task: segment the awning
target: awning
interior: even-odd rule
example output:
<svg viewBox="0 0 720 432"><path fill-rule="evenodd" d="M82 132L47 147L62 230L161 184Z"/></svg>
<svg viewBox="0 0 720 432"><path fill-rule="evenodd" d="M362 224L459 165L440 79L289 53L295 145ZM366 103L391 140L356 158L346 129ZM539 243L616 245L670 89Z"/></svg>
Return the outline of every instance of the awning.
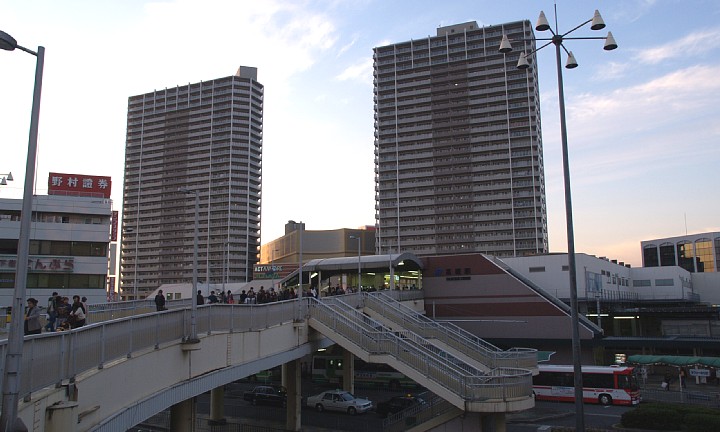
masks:
<svg viewBox="0 0 720 432"><path fill-rule="evenodd" d="M675 366L689 366L700 365L710 367L720 368L720 358L716 357L675 356L669 355L632 355L627 358L627 363L640 364L659 364Z"/></svg>
<svg viewBox="0 0 720 432"><path fill-rule="evenodd" d="M537 361L540 362L545 362L549 361L551 356L557 352L553 351L537 351Z"/></svg>

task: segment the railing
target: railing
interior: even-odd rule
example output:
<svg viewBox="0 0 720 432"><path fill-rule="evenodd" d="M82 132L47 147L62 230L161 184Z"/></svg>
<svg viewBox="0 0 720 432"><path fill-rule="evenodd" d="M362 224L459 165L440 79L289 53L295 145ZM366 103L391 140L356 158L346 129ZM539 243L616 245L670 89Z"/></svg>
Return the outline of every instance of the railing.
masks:
<svg viewBox="0 0 720 432"><path fill-rule="evenodd" d="M334 299L329 305L337 312L342 314L351 320L360 324L366 333L378 333L387 338L396 337L413 345L420 352L446 363L455 369L457 373L472 376L478 376L485 375L484 371L480 370L445 352L418 335L410 331L405 330L401 332L393 332L388 328L376 321L339 299Z"/></svg>
<svg viewBox="0 0 720 432"><path fill-rule="evenodd" d="M309 299L309 317L318 321L346 339L371 356L390 355L399 362L466 401L474 402L515 400L532 396L531 372L524 369L513 369L507 368L497 369L486 375L467 375L458 370L456 365L434 355L429 355L415 344L387 331L371 331L362 323L350 318L337 310L337 306L313 299Z"/></svg>
<svg viewBox="0 0 720 432"><path fill-rule="evenodd" d="M108 362L133 356L138 351L157 348L162 344L186 340L190 332L190 309L176 309L168 311L137 315L88 325L74 330L25 337L22 356L19 397L23 398L40 389L74 380L77 374L84 371L103 368ZM307 304L298 299L259 305L229 305L223 304L198 307L196 317L198 334L210 334L214 332L233 332L263 329L289 322L306 319ZM5 357L7 349L7 339L0 340L0 356ZM0 362L0 373L4 372L4 362Z"/></svg>
<svg viewBox="0 0 720 432"><path fill-rule="evenodd" d="M380 313L386 318L409 330L414 332L425 338L433 338L441 341L450 347L492 369L499 367L537 368L537 355L535 349L525 348L514 348L504 351L459 327L451 323L435 321L396 301L382 293L373 293L363 296L365 306Z"/></svg>
<svg viewBox="0 0 720 432"><path fill-rule="evenodd" d="M390 415L384 419L382 424L383 432L401 432L406 430L413 426L421 424L456 408L448 402L436 395L427 392L417 395L426 403L415 405L396 413Z"/></svg>

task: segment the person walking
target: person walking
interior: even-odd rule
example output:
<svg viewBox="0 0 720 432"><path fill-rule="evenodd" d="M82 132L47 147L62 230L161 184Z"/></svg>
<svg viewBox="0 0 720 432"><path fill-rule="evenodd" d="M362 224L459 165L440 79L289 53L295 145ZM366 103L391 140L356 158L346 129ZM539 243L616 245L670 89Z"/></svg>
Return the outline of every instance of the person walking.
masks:
<svg viewBox="0 0 720 432"><path fill-rule="evenodd" d="M56 323L58 314L58 292L53 292L51 296L48 300L48 304L47 309L48 319L44 329L49 332L54 332L56 327Z"/></svg>
<svg viewBox="0 0 720 432"><path fill-rule="evenodd" d="M72 328L76 328L84 326L86 323L86 317L87 313L85 307L81 301L79 295L73 295L73 302L70 314L69 321L71 322Z"/></svg>
<svg viewBox="0 0 720 432"><path fill-rule="evenodd" d="M42 330L42 326L40 322L40 312L37 306L37 300L31 297L27 299L27 307L24 320L24 335L29 335L40 334Z"/></svg>
<svg viewBox="0 0 720 432"><path fill-rule="evenodd" d="M163 293L163 290L159 290L154 300L156 305L156 310L158 311L162 311L166 310L165 305L165 301L166 303L165 297Z"/></svg>
<svg viewBox="0 0 720 432"><path fill-rule="evenodd" d="M205 304L205 300L201 290L198 290L197 293L196 301L197 305L203 305Z"/></svg>

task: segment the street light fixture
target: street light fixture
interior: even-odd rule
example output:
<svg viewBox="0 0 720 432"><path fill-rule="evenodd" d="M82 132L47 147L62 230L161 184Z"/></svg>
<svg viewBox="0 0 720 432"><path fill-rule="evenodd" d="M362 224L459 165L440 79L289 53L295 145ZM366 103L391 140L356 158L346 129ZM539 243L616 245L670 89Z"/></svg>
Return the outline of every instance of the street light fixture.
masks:
<svg viewBox="0 0 720 432"><path fill-rule="evenodd" d="M10 173L4 174L0 174L1 177L2 175L2 179L0 181L0 185L4 185L2 186L9 184L6 182L10 181L14 181L11 171Z"/></svg>
<svg viewBox="0 0 720 432"><path fill-rule="evenodd" d="M20 430L28 430L17 417L22 355L24 332L23 324L24 320L23 314L28 270L27 265L29 254L30 231L37 146L37 139L45 48L39 45L36 52L18 45L13 37L0 30L0 49L11 51L17 49L36 56L36 66L30 126L20 229L18 243L17 264L16 268L14 294L8 342L3 373L3 381L2 410L0 414L0 431L5 432Z"/></svg>
<svg viewBox="0 0 720 432"><path fill-rule="evenodd" d="M198 191L192 190L184 188L177 189L181 192L194 195L195 199L194 224L194 239L193 262L192 288L191 309L191 333L187 342L191 343L195 343L199 341L197 334L196 314L197 308L197 299L198 289L197 285L198 277L198 248L199 226L199 195Z"/></svg>
<svg viewBox="0 0 720 432"><path fill-rule="evenodd" d="M572 333L572 351L574 370L574 386L576 417L576 431L585 432L584 418L582 372L579 330L579 324L577 290L577 281L570 181L570 177L564 95L561 61L561 48L569 55L565 68L572 69L579 66L572 52L567 50L563 44L564 40L605 39L604 50L613 50L617 48L617 43L610 32L604 37L566 37L571 33L589 23L592 30L602 30L606 25L597 9L592 18L562 34L557 30L557 11L555 6L555 31L553 31L544 14L541 10L535 29L539 31L549 31L554 35L550 38L517 39L521 41L549 41L542 46L527 54L523 52L520 56L517 67L524 70L530 66L526 57L551 44L555 44L559 100L565 198L567 238L568 250L568 265L570 286ZM513 50L507 35L503 35L500 46L499 51L505 54Z"/></svg>
<svg viewBox="0 0 720 432"><path fill-rule="evenodd" d="M348 238L357 240L358 246L358 292L362 291L361 290L361 236L356 236L352 235Z"/></svg>

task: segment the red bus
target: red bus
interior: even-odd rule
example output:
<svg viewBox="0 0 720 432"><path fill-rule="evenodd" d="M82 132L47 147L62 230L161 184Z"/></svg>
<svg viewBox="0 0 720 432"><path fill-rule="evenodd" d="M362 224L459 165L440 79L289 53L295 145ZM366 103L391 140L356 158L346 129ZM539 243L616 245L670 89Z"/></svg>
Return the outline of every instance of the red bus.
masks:
<svg viewBox="0 0 720 432"><path fill-rule="evenodd" d="M638 383L633 367L597 366L582 366L583 398L584 403L598 403L604 405L637 405L641 400ZM539 365L539 374L533 377L533 390L537 400L546 400L574 402L574 369L572 365Z"/></svg>

